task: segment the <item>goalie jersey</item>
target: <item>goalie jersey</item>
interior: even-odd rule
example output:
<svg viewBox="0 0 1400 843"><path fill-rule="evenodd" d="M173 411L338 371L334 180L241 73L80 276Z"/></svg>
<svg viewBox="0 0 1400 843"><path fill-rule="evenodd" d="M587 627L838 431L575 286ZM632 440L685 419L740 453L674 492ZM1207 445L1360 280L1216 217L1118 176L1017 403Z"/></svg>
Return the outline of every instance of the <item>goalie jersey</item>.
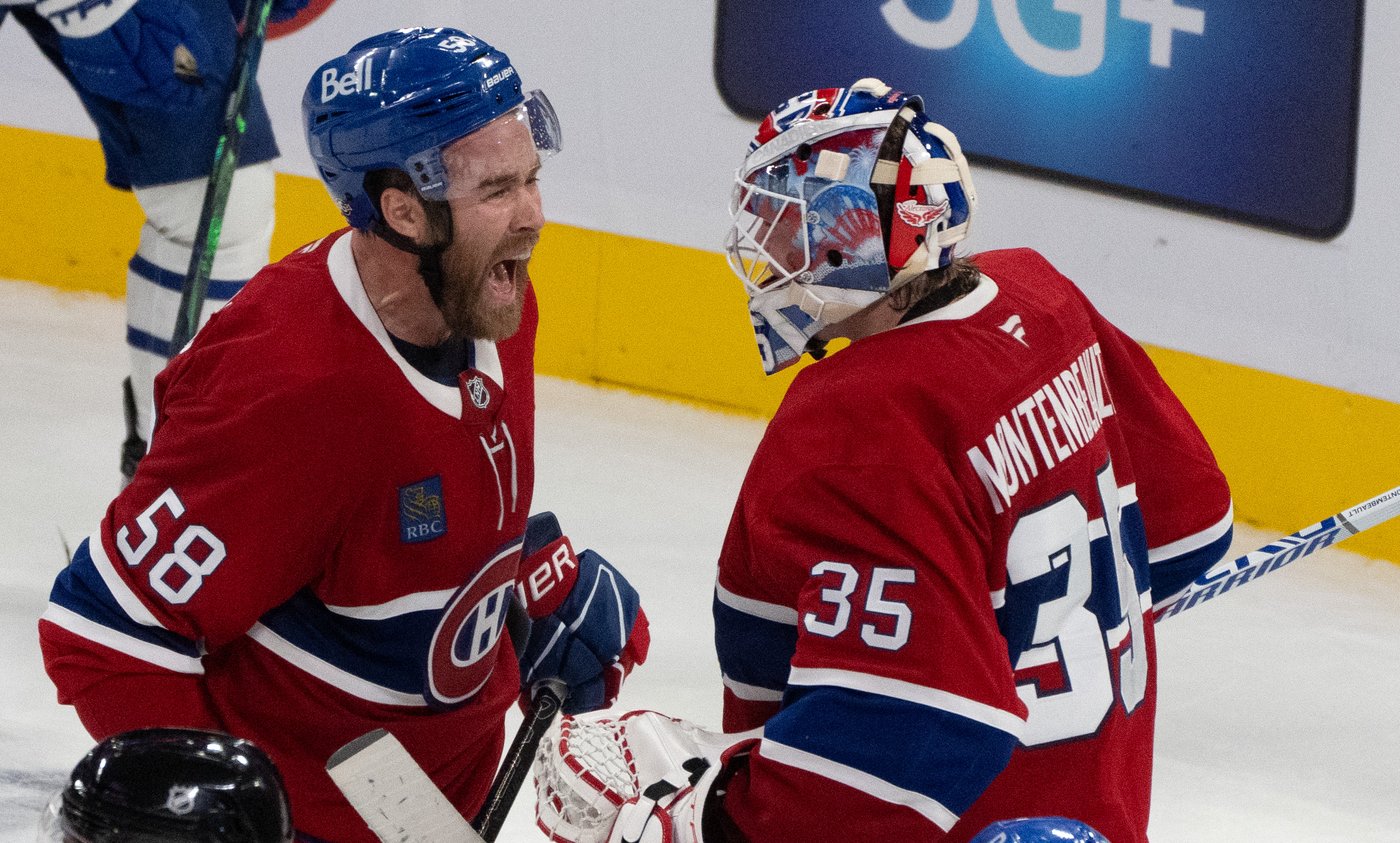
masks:
<svg viewBox="0 0 1400 843"><path fill-rule="evenodd" d="M1032 250L1007 250L978 255L981 283L963 299L853 344L799 373L755 453L721 553L714 606L718 653L725 680L725 731L765 726L764 737L728 786L724 810L748 839L784 843L864 839L961 841L998 819L1056 814L1084 820L1117 843L1147 840L1156 680L1151 605L1184 587L1228 551L1233 522L1229 489L1202 434L1138 345L1102 317L1072 283Z"/></svg>
<svg viewBox="0 0 1400 843"><path fill-rule="evenodd" d="M452 387L423 376L400 355L364 292L344 231L266 268L208 324L157 380L157 424L149 456L56 581L39 627L45 662L62 702L72 704L94 737L155 725L214 728L253 740L273 757L286 780L297 828L319 839L370 842L375 838L324 773L327 759L339 746L377 727L393 732L461 811L472 814L484 798L504 742L504 713L518 697L519 674L512 646L500 639L533 486L533 350L537 313L529 292L520 330L502 343L471 343L471 365Z"/></svg>

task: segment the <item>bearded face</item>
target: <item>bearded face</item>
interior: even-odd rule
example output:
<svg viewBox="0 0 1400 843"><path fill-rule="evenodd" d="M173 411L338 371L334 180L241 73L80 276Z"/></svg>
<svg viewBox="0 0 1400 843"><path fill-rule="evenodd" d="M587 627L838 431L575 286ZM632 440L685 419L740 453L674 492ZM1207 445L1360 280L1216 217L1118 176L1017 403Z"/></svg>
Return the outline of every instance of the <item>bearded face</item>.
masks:
<svg viewBox="0 0 1400 843"><path fill-rule="evenodd" d="M500 341L514 334L520 323L526 287L529 282L528 264L544 223L538 184L539 158L527 124L514 114L506 114L469 136L454 143L442 152L452 187L448 203L452 213L452 240L442 257L444 319L455 336Z"/></svg>

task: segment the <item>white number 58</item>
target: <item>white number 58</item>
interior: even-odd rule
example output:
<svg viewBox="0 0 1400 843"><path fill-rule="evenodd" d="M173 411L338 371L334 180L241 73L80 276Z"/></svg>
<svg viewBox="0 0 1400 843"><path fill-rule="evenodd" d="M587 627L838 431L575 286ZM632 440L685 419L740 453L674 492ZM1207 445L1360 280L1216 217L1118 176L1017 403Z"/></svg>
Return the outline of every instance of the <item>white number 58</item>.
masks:
<svg viewBox="0 0 1400 843"><path fill-rule="evenodd" d="M161 556L148 572L148 580L153 590L172 604L187 603L203 584L205 578L215 570L226 556L225 544L203 525L188 525L173 543L172 551ZM186 508L173 489L167 489L134 520L141 533L141 541L133 548L131 544L131 528L124 525L115 535L118 549L128 567L135 567L143 563L157 543L159 532L154 516L161 508L166 509L177 525ZM201 559L190 554L196 543L203 544L205 549ZM173 569L181 573L173 583L169 576Z"/></svg>

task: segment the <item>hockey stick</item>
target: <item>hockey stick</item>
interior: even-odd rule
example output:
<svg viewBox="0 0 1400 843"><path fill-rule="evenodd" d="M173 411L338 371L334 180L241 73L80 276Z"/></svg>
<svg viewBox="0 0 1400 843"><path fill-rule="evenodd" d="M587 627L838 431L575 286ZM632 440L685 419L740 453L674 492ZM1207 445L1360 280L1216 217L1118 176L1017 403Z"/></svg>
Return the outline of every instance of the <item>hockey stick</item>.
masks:
<svg viewBox="0 0 1400 843"><path fill-rule="evenodd" d="M127 482L134 476L137 466L146 453L147 443L138 430L138 416L132 378L128 375L123 381L123 414L126 430L126 439L122 442L119 471Z"/></svg>
<svg viewBox="0 0 1400 843"><path fill-rule="evenodd" d="M221 231L223 217L246 125L242 113L244 103L257 70L273 0L247 0L243 19L245 28L239 38L223 118L222 130L215 145L211 169L189 265L182 287L180 304L170 346L170 357L177 355L194 335L198 328Z"/></svg>
<svg viewBox="0 0 1400 843"><path fill-rule="evenodd" d="M1159 622L1210 600L1235 588L1281 568L1297 560L1384 522L1400 514L1400 487L1396 487L1375 497L1266 545L1231 562L1222 561L1200 576L1183 591L1155 607L1155 620Z"/></svg>
<svg viewBox="0 0 1400 843"><path fill-rule="evenodd" d="M532 760L544 735L562 706L568 690L562 683L547 679L536 686L531 704L498 771L484 805L474 822L474 826L488 843L496 839L506 815L527 775Z"/></svg>
<svg viewBox="0 0 1400 843"><path fill-rule="evenodd" d="M532 703L503 760L474 827L469 825L393 735L379 728L343 746L327 761L327 772L349 802L380 840L390 843L489 843L496 839L506 815L525 778L538 745L559 710L566 690L552 681L538 686Z"/></svg>

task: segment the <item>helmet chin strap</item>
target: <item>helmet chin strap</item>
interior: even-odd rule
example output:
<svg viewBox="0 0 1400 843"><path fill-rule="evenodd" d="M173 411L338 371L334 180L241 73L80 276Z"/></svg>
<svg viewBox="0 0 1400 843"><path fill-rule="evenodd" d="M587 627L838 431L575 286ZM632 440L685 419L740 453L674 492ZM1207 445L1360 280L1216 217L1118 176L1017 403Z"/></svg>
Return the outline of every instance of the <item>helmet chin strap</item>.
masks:
<svg viewBox="0 0 1400 843"><path fill-rule="evenodd" d="M378 216L371 225L371 231L386 242L402 251L417 256L419 260L418 272L426 287L435 306L441 311L443 307L442 255L453 242L453 230L451 209L447 202L420 198L427 216L429 231L435 233L445 232L428 245L422 245L393 228Z"/></svg>

